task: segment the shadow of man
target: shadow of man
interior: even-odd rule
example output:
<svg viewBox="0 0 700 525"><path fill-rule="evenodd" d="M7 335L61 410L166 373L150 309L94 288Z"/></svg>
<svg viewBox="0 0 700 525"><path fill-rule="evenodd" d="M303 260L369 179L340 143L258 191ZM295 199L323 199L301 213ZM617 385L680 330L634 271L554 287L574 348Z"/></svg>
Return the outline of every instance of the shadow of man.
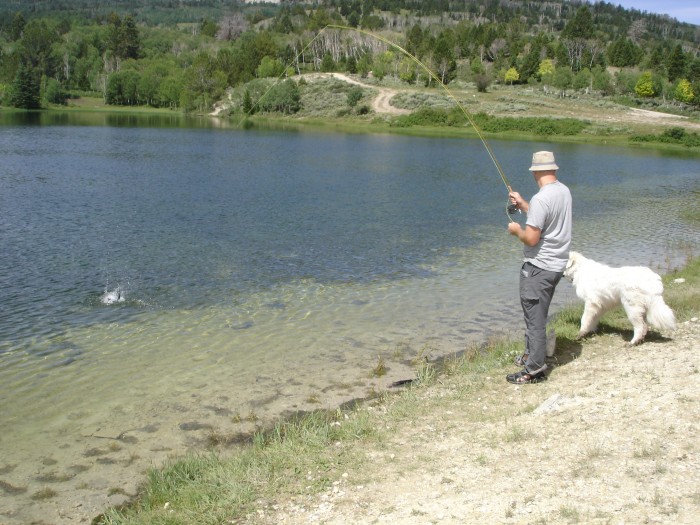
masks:
<svg viewBox="0 0 700 525"><path fill-rule="evenodd" d="M581 354L583 346L582 342L578 340L557 336L556 349L554 355L546 358L546 362L550 371L556 368L566 365L579 358Z"/></svg>

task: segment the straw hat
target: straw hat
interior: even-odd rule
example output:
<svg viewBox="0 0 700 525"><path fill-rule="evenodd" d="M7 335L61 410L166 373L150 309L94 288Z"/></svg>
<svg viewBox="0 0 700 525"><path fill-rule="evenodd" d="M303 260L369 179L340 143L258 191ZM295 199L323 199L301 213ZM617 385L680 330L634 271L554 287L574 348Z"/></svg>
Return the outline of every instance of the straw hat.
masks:
<svg viewBox="0 0 700 525"><path fill-rule="evenodd" d="M534 153L532 159L532 166L528 169L531 171L541 171L558 170L559 168L555 162L554 153L547 151L540 151Z"/></svg>

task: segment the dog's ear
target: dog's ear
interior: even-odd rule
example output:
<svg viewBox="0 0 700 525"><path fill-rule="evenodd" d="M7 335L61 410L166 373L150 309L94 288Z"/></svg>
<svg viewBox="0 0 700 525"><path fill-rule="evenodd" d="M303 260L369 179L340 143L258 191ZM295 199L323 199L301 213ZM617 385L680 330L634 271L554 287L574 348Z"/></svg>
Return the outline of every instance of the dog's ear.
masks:
<svg viewBox="0 0 700 525"><path fill-rule="evenodd" d="M573 266L577 263L578 257L579 254L577 252L571 251L569 255L564 272L564 276L566 277L570 277L572 269Z"/></svg>

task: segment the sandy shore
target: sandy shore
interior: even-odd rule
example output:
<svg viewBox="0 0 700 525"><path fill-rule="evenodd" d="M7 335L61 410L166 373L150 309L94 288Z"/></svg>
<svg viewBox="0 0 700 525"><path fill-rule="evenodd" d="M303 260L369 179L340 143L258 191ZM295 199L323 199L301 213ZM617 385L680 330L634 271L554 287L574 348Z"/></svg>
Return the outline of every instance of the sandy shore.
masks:
<svg viewBox="0 0 700 525"><path fill-rule="evenodd" d="M628 334L612 333L592 337L566 355L556 354L549 380L542 384L517 386L506 383L501 373L484 376L477 395L448 376L431 387L415 390L425 410L414 420L404 420L393 402L373 408L382 436L378 443L361 443L371 468L333 472L332 488L321 494L271 502L245 522L252 524L417 524L634 523L696 524L700 510L700 391L697 386L700 375L700 321L695 317L671 333L653 336L641 346L629 348L624 341Z"/></svg>

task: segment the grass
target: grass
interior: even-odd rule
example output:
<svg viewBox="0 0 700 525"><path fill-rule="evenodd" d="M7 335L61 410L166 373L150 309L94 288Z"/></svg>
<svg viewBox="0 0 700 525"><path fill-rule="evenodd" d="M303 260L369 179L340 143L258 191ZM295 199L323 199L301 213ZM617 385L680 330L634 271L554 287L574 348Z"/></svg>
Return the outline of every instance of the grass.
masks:
<svg viewBox="0 0 700 525"><path fill-rule="evenodd" d="M163 469L151 470L146 484L137 502L125 509L111 509L96 522L101 524L152 523L187 524L222 523L252 511L256 500L288 493L314 493L328 488L334 479L340 476L346 464L357 465L360 460L352 450L341 445L350 441L371 439L375 432L366 411L338 412L320 411L278 423L274 428L256 435L251 443L225 456L212 452L196 454L174 461Z"/></svg>
<svg viewBox="0 0 700 525"><path fill-rule="evenodd" d="M46 487L32 494L31 499L37 501L49 499L56 497L58 494L56 491L50 488Z"/></svg>
<svg viewBox="0 0 700 525"><path fill-rule="evenodd" d="M385 361L380 354L378 357L377 363L373 369L371 375L374 377L381 377L387 374L387 367Z"/></svg>
<svg viewBox="0 0 700 525"><path fill-rule="evenodd" d="M77 98L70 98L66 106L60 105L53 105L49 108L59 111L94 111L118 113L143 114L173 114L173 110L166 108L156 108L148 106L123 106L109 105L104 102L104 98L100 96L81 96Z"/></svg>
<svg viewBox="0 0 700 525"><path fill-rule="evenodd" d="M505 337L496 337L480 345L471 345L460 354L441 361L430 361L430 347L423 348L415 362L417 380L410 387L393 394L384 393L378 398L345 410L313 412L279 422L272 428L255 435L252 440L242 445L219 436L210 444L228 447L188 455L173 461L162 469L152 469L138 497L126 507L110 509L94 522L98 525L184 524L192 525L236 522L245 516L255 512L266 503L317 494L329 489L345 472L366 473L372 461L363 453L371 444L381 448L383 440L392 439L397 429L408 429L424 415L449 410L456 399L473 403L479 407L489 401L481 397L487 377L511 362L521 344ZM668 290L665 297L681 322L696 314L700 300L700 258L694 258L682 269L663 276ZM572 307L558 314L553 322L557 335L558 355L575 350L581 307ZM594 445L583 451L576 474L581 477L595 475L595 462L608 454L601 446ZM504 442L519 444L535 437L531 429L513 425L502 435L493 435L494 446ZM452 398L427 399L416 394L435 381L454 383ZM664 453L658 442L635 443L633 458L640 460L660 460ZM603 330L629 330L624 313L613 312L604 318ZM503 419L502 407L492 406L487 413L475 410L470 417L493 421ZM564 505L559 510L560 517L571 524L582 519L577 509ZM477 465L488 465L488 459L482 455L473 459ZM686 279L682 285L675 285L673 281L678 278ZM512 515L512 509L506 509L506 516Z"/></svg>
<svg viewBox="0 0 700 525"><path fill-rule="evenodd" d="M638 445L635 449L633 453L633 457L639 459L648 459L657 458L663 454L663 450L660 443L655 442L648 444L644 444Z"/></svg>
<svg viewBox="0 0 700 525"><path fill-rule="evenodd" d="M560 517L569 523L579 523L580 517L578 510L574 507L570 505L564 505L560 507L559 512Z"/></svg>

